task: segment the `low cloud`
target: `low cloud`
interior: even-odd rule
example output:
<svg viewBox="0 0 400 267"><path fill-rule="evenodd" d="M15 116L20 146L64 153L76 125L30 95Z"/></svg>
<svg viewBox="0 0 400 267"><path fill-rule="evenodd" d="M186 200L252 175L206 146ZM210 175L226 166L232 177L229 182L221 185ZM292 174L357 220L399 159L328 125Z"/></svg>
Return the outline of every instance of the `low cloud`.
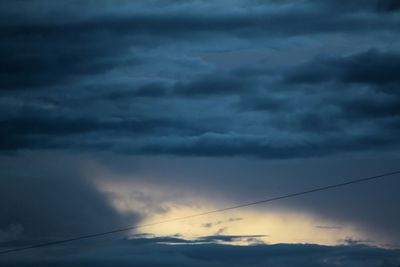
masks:
<svg viewBox="0 0 400 267"><path fill-rule="evenodd" d="M57 256L53 254L52 248L45 249L40 253L41 257L37 257L36 251L31 251L22 258L15 254L4 255L0 259L1 263L16 266L37 266L40 261L41 266L133 266L218 266L241 266L245 265L258 266L304 266L327 267L335 266L362 267L368 266L375 267L397 267L400 263L400 251L355 244L351 244L340 246L323 246L308 244L289 244L267 245L237 246L230 244L193 244L176 237L146 238L141 237L128 240L119 240L111 242L106 246L102 245L91 244L91 250L88 249L88 245L77 245L80 249L71 250L74 244L65 245L58 249ZM166 241L174 241L174 245L163 244ZM62 250L69 251L64 256ZM45 260L42 255L46 255Z"/></svg>
<svg viewBox="0 0 400 267"><path fill-rule="evenodd" d="M0 181L0 241L5 242L28 243L65 238L105 231L138 223L141 218L138 213L131 211L125 214L119 213L112 205L107 195L99 191L93 183L83 177L78 171L65 167L68 163L60 159L57 166L41 165L37 161L34 165L25 164L24 170L14 170L7 173L3 172Z"/></svg>
<svg viewBox="0 0 400 267"><path fill-rule="evenodd" d="M300 66L292 70L288 74L285 78L287 82L294 83L319 83L333 81L348 83L360 83L376 85L383 85L393 83L400 83L400 79L396 72L396 70L400 68L400 54L392 52L381 52L377 50L368 51L344 57L320 58Z"/></svg>

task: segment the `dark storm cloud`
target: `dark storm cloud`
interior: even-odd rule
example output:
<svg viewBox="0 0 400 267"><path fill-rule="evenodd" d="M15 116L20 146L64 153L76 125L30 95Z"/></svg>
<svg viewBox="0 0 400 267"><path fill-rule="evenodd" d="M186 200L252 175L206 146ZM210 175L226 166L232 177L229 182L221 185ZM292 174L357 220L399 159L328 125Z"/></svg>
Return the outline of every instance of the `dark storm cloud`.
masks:
<svg viewBox="0 0 400 267"><path fill-rule="evenodd" d="M18 33L2 33L5 39L0 46L1 50L0 57L3 63L0 72L1 81L0 86L0 90L10 90L30 88L41 88L62 83L72 83L83 76L88 75L96 75L113 69L115 66L127 64L132 65L138 64L140 61L136 59L121 58L128 48L128 44L123 40L115 40L106 37L108 35L93 33L88 35L77 32L66 32L62 27L54 32L48 32L44 29L35 33L29 30Z"/></svg>
<svg viewBox="0 0 400 267"><path fill-rule="evenodd" d="M186 83L179 83L175 86L174 90L174 94L184 96L190 96L194 97L199 96L212 96L236 94L245 93L250 93L251 87L252 89L251 81L247 81L233 76L228 76L221 74L216 74L211 76L203 77L200 79Z"/></svg>
<svg viewBox="0 0 400 267"><path fill-rule="evenodd" d="M135 119L125 120L121 119L107 120L101 119L80 117L76 118L44 116L34 116L30 117L22 116L2 121L0 123L3 129L8 132L9 135L15 135L27 133L49 135L69 135L73 134L93 132L101 130L106 131L124 132L125 131L132 133L148 133L153 131L158 128L165 128L174 124L173 121L162 119Z"/></svg>
<svg viewBox="0 0 400 267"><path fill-rule="evenodd" d="M111 119L104 119L84 117L49 116L42 114L32 115L26 116L21 116L5 119L0 121L0 126L2 130L0 134L1 138L0 147L5 150L10 150L22 148L36 148L34 147L60 148L74 146L74 142L78 140L80 136L95 134L100 134L104 132L115 135L128 135L132 138L135 136L161 132L166 134L175 131L178 127L182 133L184 128L190 132L195 130L192 126L186 125L182 122L165 119L125 119L121 118Z"/></svg>
<svg viewBox="0 0 400 267"><path fill-rule="evenodd" d="M385 0L383 1L379 1L377 7L377 8L379 11L383 11L392 12L400 10L400 5L399 1L395 0Z"/></svg>
<svg viewBox="0 0 400 267"><path fill-rule="evenodd" d="M285 98L275 97L272 92L269 96L262 94L258 96L246 97L241 98L238 106L240 110L256 112L261 112L267 115L273 112L274 116L270 120L270 124L278 128L295 132L332 134L337 133L345 134L347 129L351 128L355 125L362 127L367 127L370 134L377 130L383 139L385 135L397 134L395 123L399 120L400 112L400 98L396 90L387 90L358 87L351 87L344 89L339 89L334 93L329 93L329 88L309 89L310 94L306 93L303 95L293 94L289 92L285 92ZM311 92L314 90L320 90L320 92ZM322 87L319 84L315 87Z"/></svg>
<svg viewBox="0 0 400 267"><path fill-rule="evenodd" d="M254 81L236 77L230 74L220 73L215 73L215 74L203 76L189 81L179 81L172 84L164 82L153 82L139 86L135 88L114 91L98 97L98 99L107 100L107 99L118 100L142 97L152 98L163 97L181 97L204 98L216 96L225 96L250 93L254 86Z"/></svg>
<svg viewBox="0 0 400 267"><path fill-rule="evenodd" d="M287 110L288 107L289 109L290 103L290 99L288 98L277 97L270 95L258 95L254 94L256 95L247 95L243 96L237 106L241 109L244 110L263 111L278 112Z"/></svg>
<svg viewBox="0 0 400 267"><path fill-rule="evenodd" d="M277 143L260 136L243 135L232 133L221 133L223 134L209 132L199 136L180 137L156 141L142 147L142 152L147 154L171 154L191 156L236 156L240 155L255 156L269 158L284 158L308 156L309 151L306 143L300 144L290 144L289 140L282 143ZM315 155L321 152L314 151Z"/></svg>
<svg viewBox="0 0 400 267"><path fill-rule="evenodd" d="M161 47L170 42L193 42L207 38L214 39L218 36L234 36L246 39L285 36L292 36L324 33L378 31L391 29L398 30L399 21L394 18L386 19L379 16L342 16L340 11L329 10L329 16L326 16L327 10L304 9L301 4L283 13L275 13L267 9L254 14L246 13L224 12L220 14L207 14L202 13L184 14L185 12L170 11L165 14L147 12L130 14L94 14L87 17L82 10L75 10L76 14L69 14L70 10L66 8L65 14L55 7L60 16L34 16L28 12L35 12L11 4L8 8L5 4L3 12L7 19L0 28L3 38L0 55L3 63L0 72L1 81L0 90L10 90L26 88L39 88L62 83L71 83L85 76L91 76L108 72L119 66L132 66L141 63L141 59L135 56L145 49ZM30 8L39 10L46 7L46 1L39 1ZM130 52L134 52L127 59L126 55ZM390 8L394 5L387 4Z"/></svg>
<svg viewBox="0 0 400 267"><path fill-rule="evenodd" d="M78 146L82 149L105 149L132 154L171 154L187 156L254 156L262 158L292 158L320 156L341 153L348 151L374 151L395 150L398 146L398 121L400 100L398 96L374 90L364 91L348 91L342 98L335 94L327 96L322 94L309 101L308 97L297 100L306 104L300 109L290 98L290 94L286 94L287 100L271 100L267 98L267 103L263 102L266 98L244 98L241 108L254 108L255 112L271 118L263 124L257 125L254 132L233 131L229 129L232 125L230 121L225 121L218 126L214 126L207 121L197 121L196 125L190 122L189 118L178 120L174 118L144 118L140 119L118 118L104 118L57 115L53 116L43 115L10 117L1 121L2 130L1 134L2 138L1 146L2 150L53 148L73 148ZM366 131L352 130L363 127ZM313 112L318 109L318 113Z"/></svg>
<svg viewBox="0 0 400 267"><path fill-rule="evenodd" d="M41 266L149 266L241 266L245 265L258 266L296 266L329 267L333 266L356 267L366 266L377 267L397 267L400 261L399 250L389 250L356 244L341 246L321 246L309 244L302 245L298 244L286 245L287 244L271 245L241 246L213 244L186 244L186 240L165 237L167 238L136 238L128 240L117 240L107 247L103 246L93 247L89 250L84 245L80 245L80 251L68 250L69 246L63 246L69 253L64 255L58 251L58 257L53 256L51 248L46 251L46 259L38 258L35 252L25 253L24 257L16 259L17 255L6 255L0 259L0 262L6 264L11 263L15 266L37 266L40 261ZM158 244L162 239L177 241L175 245Z"/></svg>
<svg viewBox="0 0 400 267"><path fill-rule="evenodd" d="M111 92L101 96L99 96L99 99L103 99L120 100L129 98L142 97L166 97L170 95L171 94L169 86L161 82L153 82L141 86L138 88L134 90L123 90Z"/></svg>
<svg viewBox="0 0 400 267"><path fill-rule="evenodd" d="M348 116L348 118L369 119L380 118L387 119L391 119L395 121L398 121L400 113L400 96L395 94L390 94L390 93L385 96L380 98L378 97L375 98L366 96L360 96L356 98L338 101L337 105L342 108L343 116Z"/></svg>
<svg viewBox="0 0 400 267"><path fill-rule="evenodd" d="M398 31L399 19L396 12L382 13L378 12L378 3L353 0L339 5L336 1L303 1L296 3L285 1L239 1L237 5L227 6L223 1L210 4L197 1L163 3L161 13L160 2L132 3L120 6L111 1L83 4L70 0L62 6L57 2L35 1L22 5L19 1L2 4L2 24L0 28L3 38L0 55L4 63L0 69L1 111L0 149L5 150L74 148L80 150L105 150L134 154L172 154L184 156L253 156L263 158L286 158L320 156L346 152L397 150L399 144L395 137L398 132L398 95L389 91L400 83L396 70L400 68L400 55L389 47L369 50L350 45L352 53L337 52L328 57L315 57L315 44L323 37L333 41L337 38L369 38L371 48L383 37L394 35ZM245 61L239 68L230 66L229 60L236 57ZM253 50L254 60L247 60L240 50ZM206 53L221 56L218 62L207 61ZM392 1L381 2L390 11L396 8ZM374 93L361 94L367 85ZM273 53L281 56L273 58L268 47L275 47ZM299 52L296 47L308 47ZM295 46L293 51L281 53ZM41 111L31 114L29 109Z"/></svg>
<svg viewBox="0 0 400 267"><path fill-rule="evenodd" d="M319 2L311 0L306 0L311 5L316 5L328 10L333 10L345 12L365 11L376 12L390 12L398 10L400 7L397 0L373 0L369 1L357 0L353 0L342 2L334 0L330 0L324 1Z"/></svg>
<svg viewBox="0 0 400 267"><path fill-rule="evenodd" d="M132 101L140 102L153 101L155 105L164 99L175 101L177 110L160 119L159 116L139 119L125 118L126 114L117 119L113 118L81 117L71 109L70 114L58 112L51 116L42 114L35 115L7 117L0 121L3 129L1 146L3 150L53 148L73 148L96 149L135 154L171 154L187 156L254 156L262 158L292 158L321 156L350 151L397 150L398 119L400 98L398 94L384 87L366 89L362 87L344 88L331 93L329 89L308 88L295 90L289 88L297 85L292 79L290 84L270 84L266 81L231 75L233 72L222 76L208 75L185 82L177 82L170 85L165 83L149 83L130 90L109 92L92 99L94 102L100 100L110 105ZM333 69L318 77L338 76L338 82L345 84L354 82L342 79L341 74L345 77L359 77L370 76L364 83L387 84L382 80L389 79L389 84L397 84L397 77L391 74L397 68L396 57L376 51L371 51L359 55L333 60ZM230 110L231 115L220 113L224 123L217 125L204 120L191 121L190 112L196 113L201 106L193 106L192 112L183 111L187 117L179 118L182 101L210 101L217 97L238 96L240 100L234 107L239 110ZM233 122L245 125L246 117L237 111L254 112L256 123L250 131L240 127L232 130ZM324 68L316 68L313 62L307 64L303 71L320 71ZM356 71L364 75L346 74L356 68L354 65L364 66ZM373 71L379 71L386 66L384 74L369 74ZM139 111L134 117L143 117L146 111ZM297 75L302 75L301 83L305 82L304 74L293 71ZM353 132L357 125L366 130ZM383 63L391 59L394 63L387 66ZM308 79L307 82L314 86L316 81ZM224 104L224 97L217 104Z"/></svg>
<svg viewBox="0 0 400 267"><path fill-rule="evenodd" d="M116 211L105 194L101 193L91 182L79 176L78 172L70 171L60 167L64 171L64 175L58 170L49 173L49 168L41 173L30 173L15 175L3 173L0 182L0 229L5 233L0 241L0 246L4 247L11 242L10 244L29 244L46 240L54 240L54 238L66 238L84 234L88 234L125 226L138 221L140 216L133 213L122 215Z"/></svg>
<svg viewBox="0 0 400 267"><path fill-rule="evenodd" d="M209 132L198 136L181 137L175 138L154 140L138 149L140 152L146 154L169 154L185 156L201 156L216 157L221 156L225 157L230 156L252 156L262 158L271 158L280 159L323 156L336 154L347 151L360 152L365 151L397 149L399 145L397 141L397 134L393 132L363 133L357 134L331 133L324 137L310 134L307 138L295 135L284 140L270 138L266 135L255 136L230 133L224 133L222 134ZM319 126L311 126L318 127L316 131L321 131Z"/></svg>
<svg viewBox="0 0 400 267"><path fill-rule="evenodd" d="M275 13L267 9L253 14L232 12L228 8L227 12L220 12L215 14L203 14L191 9L190 14L186 14L174 11L170 11L173 16L149 12L134 13L130 16L99 16L89 19L71 19L70 15L45 23L26 23L30 20L14 21L8 21L2 29L7 36L13 36L27 34L59 34L62 29L64 34L73 33L87 33L105 31L125 35L152 35L162 37L189 37L185 34L197 34L219 32L248 36L263 32L269 34L300 34L317 33L365 31L377 30L389 27L395 28L397 21L383 20L379 17L373 16L369 18L341 16L342 9L336 10L330 10L336 15L326 19L318 12L314 12L312 6L319 7L314 1L309 10L304 9L307 5L293 5L293 9L287 9L285 13ZM366 29L361 25L368 20L371 24L370 28ZM309 26L304 28L297 24L300 20L303 25ZM317 11L327 12L328 10L321 9ZM312 23L320 21L318 25ZM345 27L346 24L354 27ZM354 11L348 8L349 12ZM276 4L275 8L280 6Z"/></svg>
<svg viewBox="0 0 400 267"><path fill-rule="evenodd" d="M400 69L400 54L392 52L382 52L375 50L371 50L366 52L339 58L320 58L299 67L293 70L287 76L285 81L297 84L295 83L319 83L333 81L348 83L359 83L377 85L382 85L394 83L400 83L400 78L397 71Z"/></svg>

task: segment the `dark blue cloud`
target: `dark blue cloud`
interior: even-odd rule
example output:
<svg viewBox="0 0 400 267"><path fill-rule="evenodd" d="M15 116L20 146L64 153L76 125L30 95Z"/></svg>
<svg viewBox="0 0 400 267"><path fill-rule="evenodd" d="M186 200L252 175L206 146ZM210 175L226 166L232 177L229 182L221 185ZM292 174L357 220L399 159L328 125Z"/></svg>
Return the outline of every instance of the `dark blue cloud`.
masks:
<svg viewBox="0 0 400 267"><path fill-rule="evenodd" d="M377 7L378 11L394 12L400 10L400 4L398 1L394 0L386 0L384 1L379 1Z"/></svg>
<svg viewBox="0 0 400 267"><path fill-rule="evenodd" d="M300 66L287 75L286 80L292 83L319 83L333 81L348 83L358 83L378 85L393 84L400 84L400 79L396 72L400 67L400 54L391 52L382 52L375 50L371 50L359 54L338 58L321 58Z"/></svg>
<svg viewBox="0 0 400 267"><path fill-rule="evenodd" d="M45 249L40 253L33 251L27 252L23 255L3 255L0 262L17 266L36 266L40 261L40 266L167 266L241 266L245 265L258 266L303 266L328 267L335 266L354 267L361 266L388 267L397 267L400 263L400 256L399 251L366 246L357 244L338 246L323 246L308 244L287 244L243 246L212 244L187 244L185 240L177 238L136 238L128 240L115 241L106 246L102 244L78 244L79 250L73 249L71 245L65 246L58 249ZM174 245L159 244L166 240L179 241ZM42 255L46 255L45 260ZM41 258L36 257L40 254Z"/></svg>
<svg viewBox="0 0 400 267"><path fill-rule="evenodd" d="M307 4L294 5L290 8L271 2L257 12L236 12L227 8L226 12L208 13L194 12L194 9L179 11L175 10L177 3L170 2L166 13L150 12L151 8L136 12L137 7L133 6L131 14L120 11L122 14L95 12L102 3L96 6L89 5L88 10L77 8L72 1L64 6L56 4L51 5L46 1L33 1L27 8L22 8L18 2L3 5L4 24L0 29L3 39L0 56L4 64L0 71L0 91L32 88L41 88L62 83L71 83L85 76L92 76L105 73L118 67L133 66L142 63L140 56L151 48L159 48L172 43L200 42L205 39L218 39L222 36L246 39L275 38L286 36L339 33L368 33L372 31L397 30L398 20L370 14L369 16L343 15L343 10L354 11L352 5L339 6L331 1L326 4L319 4L315 1L306 1ZM396 5L387 0L381 7L386 10L394 10ZM48 15L34 15L34 10L48 9ZM257 3L244 1L244 5L259 7ZM353 5L363 6L362 2L354 1ZM57 12L59 16L53 16L51 12ZM286 8L284 13L278 9ZM363 25L369 24L368 28Z"/></svg>
<svg viewBox="0 0 400 267"><path fill-rule="evenodd" d="M254 156L262 158L293 158L322 156L348 152L397 150L398 146L398 128L400 96L395 88L400 84L395 71L400 68L398 54L372 50L343 57L314 58L309 62L282 72L283 80L278 77L271 81L261 77L270 74L255 70L254 75L242 75L234 70L194 76L194 78L170 82L162 81L128 85L121 84L114 90L106 85L98 87L80 87L67 97L59 89L49 96L38 95L32 98L31 94L22 93L14 98L8 95L5 99L22 100L26 103L23 108L12 116L3 115L1 148L8 151L21 149L68 148L95 150L105 150L133 154L171 154L185 156ZM81 112L76 112L76 106L93 115L83 117ZM43 105L53 105L50 116ZM246 122L251 119L252 125ZM219 111L213 112L213 107Z"/></svg>
<svg viewBox="0 0 400 267"><path fill-rule="evenodd" d="M132 138L142 135L150 134L153 132L159 132L168 133L175 128L187 128L188 131L192 131L191 126L185 126L183 122L168 120L170 119L147 119L143 118L139 119L122 119L118 118L105 120L99 118L62 116L62 115L55 116L40 114L32 114L24 116L19 116L5 119L0 121L0 126L2 129L0 147L4 150L11 150L23 148L60 148L74 146L74 141L85 135L106 133L108 134L112 133L116 137L121 134L128 135Z"/></svg>
<svg viewBox="0 0 400 267"><path fill-rule="evenodd" d="M27 174L3 173L0 182L0 234L0 248L12 244L20 245L88 234L120 227L136 223L140 220L140 216L133 212L125 214L119 213L111 204L111 198L104 193L100 192L92 182L84 178L76 170L66 170L61 159L59 163L64 173L59 172L57 167L48 167L40 172L32 172Z"/></svg>

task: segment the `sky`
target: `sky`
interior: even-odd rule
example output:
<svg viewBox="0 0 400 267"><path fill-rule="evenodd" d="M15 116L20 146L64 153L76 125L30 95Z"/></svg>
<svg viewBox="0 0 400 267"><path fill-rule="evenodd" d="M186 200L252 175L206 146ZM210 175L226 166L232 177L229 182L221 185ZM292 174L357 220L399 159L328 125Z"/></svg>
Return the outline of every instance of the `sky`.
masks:
<svg viewBox="0 0 400 267"><path fill-rule="evenodd" d="M0 248L5 249L156 222L297 192L397 170L400 165L400 2L396 0L302 0L298 1L278 0L150 0L146 1L102 0L91 1L6 0L0 2L0 179ZM109 266L356 266L396 267L400 265L400 193L400 176L396 175L384 179L251 207L143 228L107 237L0 256L0 263L16 266Z"/></svg>

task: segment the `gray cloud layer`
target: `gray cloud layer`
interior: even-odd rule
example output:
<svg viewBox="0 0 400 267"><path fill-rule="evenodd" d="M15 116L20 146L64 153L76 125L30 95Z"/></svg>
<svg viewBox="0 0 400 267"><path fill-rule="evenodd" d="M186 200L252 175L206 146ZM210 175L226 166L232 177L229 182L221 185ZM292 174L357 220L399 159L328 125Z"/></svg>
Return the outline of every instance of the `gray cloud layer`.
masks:
<svg viewBox="0 0 400 267"><path fill-rule="evenodd" d="M223 11L208 12L225 2L210 4L193 1L182 3L169 2L164 4L164 12L159 12L159 2L125 4L120 7L107 0L98 5L79 6L75 1L69 1L63 6L45 1L33 1L24 7L17 1L3 6L3 22L0 29L5 40L1 45L1 54L4 64L0 71L1 109L0 123L2 127L0 148L4 151L27 149L47 149L72 148L82 150L109 150L120 153L139 154L173 154L185 156L252 156L264 158L284 158L321 156L347 152L396 150L398 146L399 114L398 71L400 64L400 52L395 47L399 40L395 36L399 27L398 6L392 1L367 2L351 1L339 6L336 1L306 1L298 3L270 1L263 3L256 1L239 1ZM322 46L338 43L337 47L326 48L328 56L321 56L313 52L321 36L325 40ZM240 51L251 51L259 60L247 61ZM229 63L236 58L240 62L249 62L238 67ZM348 47L340 48L340 40L348 38ZM366 45L358 47L354 44L367 40Z"/></svg>
<svg viewBox="0 0 400 267"><path fill-rule="evenodd" d="M245 265L258 266L327 266L363 267L367 266L376 267L396 267L400 262L399 250L388 250L360 245L353 241L351 245L333 247L313 245L259 245L246 247L230 245L206 244L194 244L178 238L164 237L166 238L137 238L129 240L118 240L107 246L100 244L94 247L89 244L80 245L80 250L70 249L67 255L58 254L56 258L53 251L49 249L38 259L35 252L27 253L16 261L12 261L15 255L1 258L0 262L7 264L11 263L15 266L52 266L173 266L241 266ZM168 245L159 243L172 242L179 245ZM68 246L64 246L64 250L68 250ZM47 256L43 261L43 255Z"/></svg>
<svg viewBox="0 0 400 267"><path fill-rule="evenodd" d="M141 217L133 211L126 214L121 214L111 205L109 197L104 193L100 192L91 180L85 179L76 168L78 166L68 167L71 163L61 157L52 161L51 166L36 159L24 163L23 166L18 164L12 168L15 162L3 158L0 186L0 234L0 246L4 246L10 243L22 244L71 237L100 232L138 223Z"/></svg>

